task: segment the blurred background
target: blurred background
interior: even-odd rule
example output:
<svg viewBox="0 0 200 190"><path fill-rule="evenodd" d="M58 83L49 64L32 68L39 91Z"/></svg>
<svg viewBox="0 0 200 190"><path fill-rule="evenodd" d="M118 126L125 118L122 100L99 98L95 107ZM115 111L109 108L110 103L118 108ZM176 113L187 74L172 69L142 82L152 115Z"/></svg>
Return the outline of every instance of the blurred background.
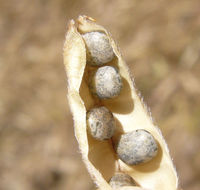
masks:
<svg viewBox="0 0 200 190"><path fill-rule="evenodd" d="M94 18L110 32L121 48L122 54L129 66L134 77L137 87L142 94L146 103L150 107L156 123L161 129L168 145L179 175L180 183L184 190L200 190L200 184L200 44L200 4L199 0L168 1L164 0L155 1L139 0L94 0L90 1L84 0L36 0L32 1L24 0L0 0L0 190L93 190L94 186L81 160L76 140L73 135L73 124L66 97L67 90L66 85L66 77L63 64L62 51L68 21L72 18L76 19L81 13Z"/></svg>

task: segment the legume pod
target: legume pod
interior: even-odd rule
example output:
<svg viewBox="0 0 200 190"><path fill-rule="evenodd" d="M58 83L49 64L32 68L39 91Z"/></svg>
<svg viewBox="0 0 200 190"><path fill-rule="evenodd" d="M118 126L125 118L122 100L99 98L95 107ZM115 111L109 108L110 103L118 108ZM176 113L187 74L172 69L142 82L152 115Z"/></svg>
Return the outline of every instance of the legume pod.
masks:
<svg viewBox="0 0 200 190"><path fill-rule="evenodd" d="M93 180L99 189L106 190L112 190L108 182L115 172L121 171L128 174L135 180L138 185L137 187L121 187L121 189L140 190L144 189L151 190L177 190L178 186L178 181L176 171L174 167L166 144L159 129L154 124L148 110L138 94L129 70L120 53L119 49L108 32L101 26L97 24L94 19L86 16L81 16L75 21L71 20L68 26L68 30L66 36L66 40L64 46L64 63L66 70L68 85L68 99L74 122L74 129L76 138L78 142L83 161L85 164ZM123 88L119 96L112 99L104 99L100 100L91 94L88 84L88 78L94 68L93 68L87 64L86 49L85 43L81 34L96 31L105 33L109 38L113 50L116 57L110 62L108 64L117 67L123 80ZM158 145L158 155L149 162L136 165L129 165L120 160L117 156L114 147L120 136L120 134L139 129L143 129L146 130L153 135ZM86 112L93 107L102 105L108 108L114 115L116 122L117 128L113 137L112 140L103 141L99 141L93 138L87 133Z"/></svg>

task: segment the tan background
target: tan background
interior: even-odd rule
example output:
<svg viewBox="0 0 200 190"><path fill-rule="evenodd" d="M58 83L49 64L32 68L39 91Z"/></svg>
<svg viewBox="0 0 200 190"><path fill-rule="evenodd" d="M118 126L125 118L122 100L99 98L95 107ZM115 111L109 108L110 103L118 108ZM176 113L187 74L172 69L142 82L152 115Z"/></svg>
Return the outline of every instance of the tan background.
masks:
<svg viewBox="0 0 200 190"><path fill-rule="evenodd" d="M0 0L0 190L92 190L94 187L81 160L76 141L73 135L72 120L66 98L66 78L63 64L62 49L66 29L66 25L71 18L76 18L80 14L85 14L94 18L111 32L114 39L118 42L125 60L129 65L134 76L137 87L141 92L147 104L151 109L154 118L161 129L166 139L180 178L180 182L184 190L200 190L200 76L200 0L184 0L180 1L162 0L157 1L143 0L94 0L90 1L82 0L69 1L65 0Z"/></svg>

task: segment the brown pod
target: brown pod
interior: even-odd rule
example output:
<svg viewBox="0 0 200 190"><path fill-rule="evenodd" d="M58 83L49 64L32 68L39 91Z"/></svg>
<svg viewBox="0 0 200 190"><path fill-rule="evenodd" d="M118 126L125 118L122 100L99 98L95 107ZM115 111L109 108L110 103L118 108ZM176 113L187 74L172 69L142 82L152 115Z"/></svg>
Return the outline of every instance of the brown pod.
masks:
<svg viewBox="0 0 200 190"><path fill-rule="evenodd" d="M128 174L137 182L138 186L125 186L118 188L121 190L142 190L146 189L151 190L178 190L178 179L166 143L159 130L152 121L151 117L144 104L138 95L128 68L122 57L116 44L106 30L101 26L96 23L94 19L86 16L81 16L75 21L71 20L69 24L64 47L64 62L66 70L68 82L68 101L73 117L75 134L83 160L93 180L99 189L104 190L112 190L112 189L108 182L113 175L118 171ZM87 67L87 47L83 35L92 32L97 32L104 33L109 40L110 44L114 53L115 57L110 64L111 65L118 69L118 72L123 80L123 87L119 95L113 99L100 99L91 95L91 92L88 86L90 72L96 69L93 67ZM112 144L116 144L120 134L124 134L138 129L143 129L151 133L155 140L158 146L158 151L156 156L149 162L132 166L124 162L117 157ZM91 137L87 132L87 124L86 115L88 110L97 106L101 106L103 105L111 111L115 119L117 127L111 141L98 141Z"/></svg>

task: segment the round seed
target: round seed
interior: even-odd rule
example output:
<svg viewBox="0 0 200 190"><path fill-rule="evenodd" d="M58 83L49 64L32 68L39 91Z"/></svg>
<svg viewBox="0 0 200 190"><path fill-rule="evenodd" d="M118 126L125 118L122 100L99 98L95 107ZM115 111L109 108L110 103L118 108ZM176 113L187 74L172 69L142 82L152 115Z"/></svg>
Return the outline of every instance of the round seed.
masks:
<svg viewBox="0 0 200 190"><path fill-rule="evenodd" d="M96 94L100 99L104 99L113 98L119 95L123 85L121 77L116 68L111 66L104 66L99 68L98 68L92 79L90 83L90 88L94 94Z"/></svg>
<svg viewBox="0 0 200 190"><path fill-rule="evenodd" d="M110 180L109 182L110 186L114 189L116 189L123 186L136 186L136 184L134 180L133 181L132 177L127 174L123 173L116 173Z"/></svg>
<svg viewBox="0 0 200 190"><path fill-rule="evenodd" d="M100 140L104 140L109 139L113 136L115 128L115 121L113 115L107 108L102 106L103 107L94 108L90 110L87 114L87 123L88 129L90 133L95 139Z"/></svg>
<svg viewBox="0 0 200 190"><path fill-rule="evenodd" d="M87 50L87 60L88 64L95 66L100 66L111 61L114 57L114 53L112 48L108 37L105 33L99 32L89 32L82 35L84 40L86 44Z"/></svg>
<svg viewBox="0 0 200 190"><path fill-rule="evenodd" d="M135 165L140 163L144 163L149 161L154 157L156 156L158 150L158 146L154 138L150 133L145 130L141 129L139 129L122 135L120 138L120 139L116 148L116 151L120 159L126 163L127 164L131 165Z"/></svg>

